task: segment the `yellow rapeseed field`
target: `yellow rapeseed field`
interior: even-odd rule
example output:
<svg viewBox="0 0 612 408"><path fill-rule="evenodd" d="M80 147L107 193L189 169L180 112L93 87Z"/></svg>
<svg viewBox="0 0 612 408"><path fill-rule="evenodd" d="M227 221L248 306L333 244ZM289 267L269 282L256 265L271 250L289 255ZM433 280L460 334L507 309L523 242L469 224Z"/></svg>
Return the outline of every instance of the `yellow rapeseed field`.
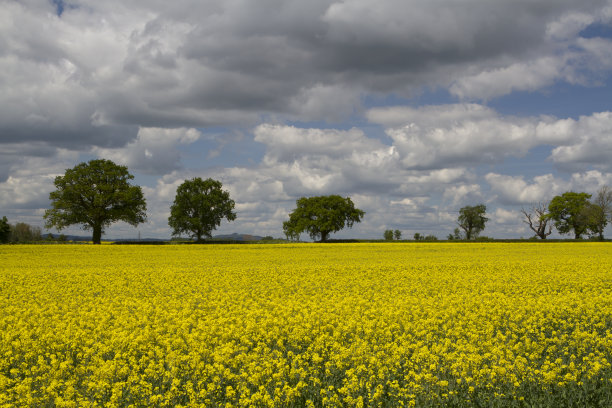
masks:
<svg viewBox="0 0 612 408"><path fill-rule="evenodd" d="M0 406L7 407L156 407L317 407L321 406L374 407L612 407L612 245L605 243L528 243L522 244L414 243L406 244L344 244L111 246L76 245L0 246Z"/></svg>

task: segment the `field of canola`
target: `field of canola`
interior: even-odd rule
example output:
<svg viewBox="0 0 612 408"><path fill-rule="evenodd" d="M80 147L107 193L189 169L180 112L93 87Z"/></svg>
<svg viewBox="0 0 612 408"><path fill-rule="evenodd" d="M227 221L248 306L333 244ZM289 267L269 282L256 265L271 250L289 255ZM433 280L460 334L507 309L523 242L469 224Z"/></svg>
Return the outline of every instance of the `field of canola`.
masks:
<svg viewBox="0 0 612 408"><path fill-rule="evenodd" d="M499 244L410 244L118 246L65 245L0 246L0 407L50 406L67 407L181 407L343 407L611 407L612 399L612 245L604 243Z"/></svg>

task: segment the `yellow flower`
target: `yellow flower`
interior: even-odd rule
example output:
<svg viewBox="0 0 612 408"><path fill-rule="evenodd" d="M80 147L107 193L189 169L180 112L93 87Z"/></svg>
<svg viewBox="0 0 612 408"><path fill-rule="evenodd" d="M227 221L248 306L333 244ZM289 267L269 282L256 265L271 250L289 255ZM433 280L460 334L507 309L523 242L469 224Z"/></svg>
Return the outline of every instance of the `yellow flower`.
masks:
<svg viewBox="0 0 612 408"><path fill-rule="evenodd" d="M0 246L0 406L275 406L322 405L323 398L330 406L415 406L448 398L473 399L521 398L520 389L542 390L543 394L556 387L610 387L609 379L601 377L609 370L610 333L605 318L612 313L612 254L607 243L528 243L346 244L115 246L68 245L64 246Z"/></svg>

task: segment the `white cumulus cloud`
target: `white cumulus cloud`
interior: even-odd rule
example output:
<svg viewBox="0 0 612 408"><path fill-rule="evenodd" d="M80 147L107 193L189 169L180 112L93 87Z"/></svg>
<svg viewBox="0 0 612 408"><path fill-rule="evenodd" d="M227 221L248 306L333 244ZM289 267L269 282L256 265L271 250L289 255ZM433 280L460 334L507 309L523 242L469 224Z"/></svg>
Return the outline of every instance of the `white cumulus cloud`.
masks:
<svg viewBox="0 0 612 408"><path fill-rule="evenodd" d="M122 148L109 149L96 147L91 151L100 157L108 159L127 166L134 171L146 174L166 174L180 167L180 153L178 149L180 145L187 145L196 142L201 136L201 132L192 128L167 129L161 128L141 128L138 133L137 138Z"/></svg>

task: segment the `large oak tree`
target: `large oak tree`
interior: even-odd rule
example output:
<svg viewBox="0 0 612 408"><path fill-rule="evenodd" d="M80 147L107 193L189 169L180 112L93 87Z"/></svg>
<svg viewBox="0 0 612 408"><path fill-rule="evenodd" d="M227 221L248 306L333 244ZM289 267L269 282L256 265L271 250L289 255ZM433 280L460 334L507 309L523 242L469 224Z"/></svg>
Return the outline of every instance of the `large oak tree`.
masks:
<svg viewBox="0 0 612 408"><path fill-rule="evenodd" d="M589 200L591 195L587 193L566 192L561 195L554 197L549 204L548 209L550 213L546 216L554 221L555 228L562 234L568 234L573 231L575 239L580 239L582 235L588 231L590 224L588 209L590 204Z"/></svg>
<svg viewBox="0 0 612 408"><path fill-rule="evenodd" d="M204 236L210 238L213 230L220 225L223 218L232 221L236 219L236 214L233 210L235 206L234 201L230 199L229 192L222 190L222 182L209 178L205 180L197 177L185 181L178 187L173 205L171 207L171 214L168 221L174 236L178 236L185 232L200 242Z"/></svg>
<svg viewBox="0 0 612 408"><path fill-rule="evenodd" d="M99 245L105 228L117 221L122 221L135 226L146 221L146 203L141 188L128 183L135 177L128 172L127 167L118 165L109 160L99 159L79 164L71 169L67 169L64 175L56 177L54 182L56 190L50 193L52 208L45 212L46 228L54 227L59 230L72 225L81 224L85 230L93 230L92 242Z"/></svg>
<svg viewBox="0 0 612 408"><path fill-rule="evenodd" d="M485 217L486 211L486 205L482 204L472 206L466 206L460 209L458 219L458 224L460 228L464 230L466 239L469 240L477 237L482 230L484 230L486 222L490 219Z"/></svg>
<svg viewBox="0 0 612 408"><path fill-rule="evenodd" d="M302 232L306 231L313 240L327 241L329 235L347 227L351 228L355 222L360 222L366 212L354 207L352 200L348 197L345 198L338 195L330 195L328 196L302 197L296 201L297 208L289 215L289 220L283 223L283 229L287 237L294 238L298 237Z"/></svg>

